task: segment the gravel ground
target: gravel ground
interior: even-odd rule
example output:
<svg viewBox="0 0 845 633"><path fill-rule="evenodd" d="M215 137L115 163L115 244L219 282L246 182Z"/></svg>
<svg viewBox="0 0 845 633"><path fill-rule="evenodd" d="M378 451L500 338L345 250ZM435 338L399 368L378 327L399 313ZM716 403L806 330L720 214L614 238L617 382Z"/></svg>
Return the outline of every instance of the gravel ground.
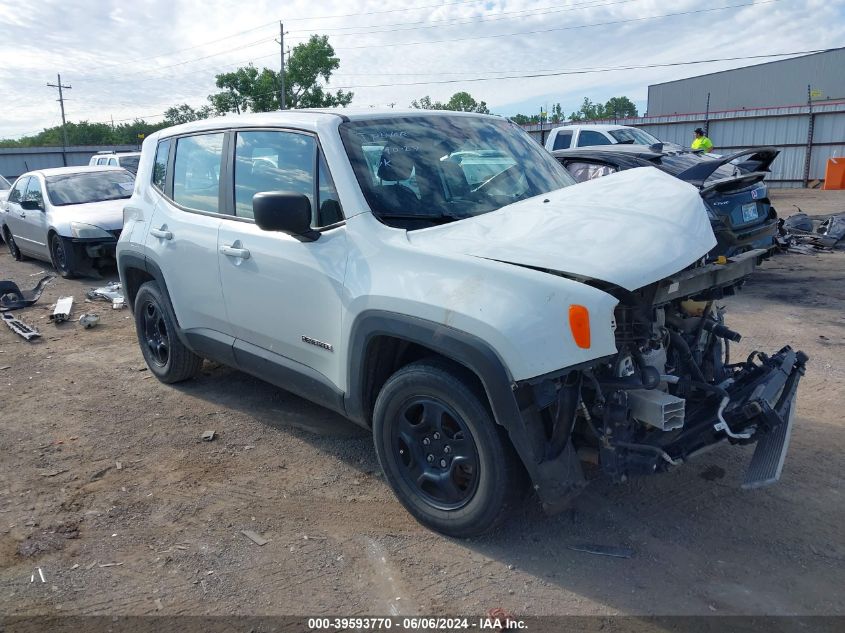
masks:
<svg viewBox="0 0 845 633"><path fill-rule="evenodd" d="M424 530L399 506L381 477L368 434L329 412L239 372L207 362L199 378L176 387L160 384L145 368L128 311L113 311L106 303L84 304L84 291L105 280L54 281L38 304L17 314L44 333L41 342L27 343L2 327L0 339L0 614L110 614L482 614L497 606L522 615L580 614L844 614L845 560L843 482L845 443L841 411L845 406L845 251L816 255L782 254L765 263L740 295L727 299L729 325L745 334L738 355L756 348L772 352L789 342L812 358L800 389L795 430L781 483L763 490L745 491L738 486L753 449L722 446L674 472L617 486L598 480L563 514L546 518L532 499L495 535L470 541L455 541ZM795 202L810 214L845 210L845 198L837 192L776 193L775 202L783 214ZM73 294L76 314L94 309L103 317L100 326L85 331L75 322L54 326L46 320L57 297ZM0 258L0 277L33 286L46 263L13 261L4 248ZM635 553L630 559L603 557L568 549L582 542L627 547ZM270 541L259 547L240 532L252 529ZM219 434L213 442L201 442L202 432L213 429Z"/></svg>

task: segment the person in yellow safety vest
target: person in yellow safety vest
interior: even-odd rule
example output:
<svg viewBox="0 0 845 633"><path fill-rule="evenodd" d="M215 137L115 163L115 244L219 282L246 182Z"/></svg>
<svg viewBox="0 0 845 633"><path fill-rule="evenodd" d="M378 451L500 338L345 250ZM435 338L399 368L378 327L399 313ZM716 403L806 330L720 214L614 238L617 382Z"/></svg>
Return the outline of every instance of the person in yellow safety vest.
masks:
<svg viewBox="0 0 845 633"><path fill-rule="evenodd" d="M697 128L693 131L695 137L691 145L691 149L694 151L700 150L707 154L713 150L713 143L705 134L703 128Z"/></svg>

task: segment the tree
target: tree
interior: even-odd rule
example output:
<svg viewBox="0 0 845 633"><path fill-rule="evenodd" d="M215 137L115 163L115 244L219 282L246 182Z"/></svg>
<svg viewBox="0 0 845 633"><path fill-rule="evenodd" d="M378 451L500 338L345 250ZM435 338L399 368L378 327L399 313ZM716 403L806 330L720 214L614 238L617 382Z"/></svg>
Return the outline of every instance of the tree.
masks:
<svg viewBox="0 0 845 633"><path fill-rule="evenodd" d="M187 104L181 104L167 109L164 114L164 122L168 125L174 125L209 118L212 113L212 107L207 105L196 109Z"/></svg>
<svg viewBox="0 0 845 633"><path fill-rule="evenodd" d="M604 105L604 114L605 118L617 118L638 117L638 112L636 106L629 98L625 96L613 97Z"/></svg>
<svg viewBox="0 0 845 633"><path fill-rule="evenodd" d="M339 66L340 62L326 36L313 35L308 41L295 46L286 65L285 82L285 104L287 108L345 107L353 99L353 93L340 90L332 93L325 89L320 80L328 82L332 74ZM277 110L279 106L280 73L265 67L260 71L251 64L231 72L216 75L216 87L224 89L208 97L212 107L218 115L230 112L240 113L248 111L259 112Z"/></svg>
<svg viewBox="0 0 845 633"><path fill-rule="evenodd" d="M475 112L489 114L489 110L484 101L477 102L468 92L461 92L454 93L446 104L439 102L433 102L429 96L425 96L411 103L411 107L419 109L439 110L443 110L467 112Z"/></svg>

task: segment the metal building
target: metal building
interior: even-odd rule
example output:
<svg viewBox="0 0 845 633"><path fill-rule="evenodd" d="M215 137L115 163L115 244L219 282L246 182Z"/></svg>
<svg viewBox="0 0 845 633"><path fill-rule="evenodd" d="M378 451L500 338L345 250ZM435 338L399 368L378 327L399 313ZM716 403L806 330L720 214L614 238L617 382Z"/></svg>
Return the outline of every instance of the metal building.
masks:
<svg viewBox="0 0 845 633"><path fill-rule="evenodd" d="M64 153L61 147L35 147L13 148L0 148L0 175L11 181L27 171L57 167L88 165L90 158L99 151L132 152L140 150L137 145L101 145L99 146L69 146Z"/></svg>
<svg viewBox="0 0 845 633"><path fill-rule="evenodd" d="M687 78L649 86L647 116L657 116L684 113L696 113L795 105L808 103L808 85L814 101L839 100L845 99L845 47L807 55Z"/></svg>

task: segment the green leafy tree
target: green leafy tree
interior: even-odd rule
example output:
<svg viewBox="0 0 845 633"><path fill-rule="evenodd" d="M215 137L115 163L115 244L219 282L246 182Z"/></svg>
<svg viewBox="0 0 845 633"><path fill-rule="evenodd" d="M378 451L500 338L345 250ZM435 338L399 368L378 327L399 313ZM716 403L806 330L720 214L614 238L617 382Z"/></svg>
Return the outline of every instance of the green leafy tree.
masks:
<svg viewBox="0 0 845 633"><path fill-rule="evenodd" d="M164 122L168 125L173 125L205 119L212 115L212 108L209 104L198 108L194 108L187 104L182 104L167 109L164 114Z"/></svg>
<svg viewBox="0 0 845 633"><path fill-rule="evenodd" d="M638 117L638 112L636 106L628 97L624 96L613 97L607 101L604 107L604 114L605 118L617 118Z"/></svg>
<svg viewBox="0 0 845 633"><path fill-rule="evenodd" d="M456 92L446 103L432 101L429 96L425 96L411 103L411 107L419 109L459 111L464 112L474 112L490 114L485 101L477 101L467 92Z"/></svg>
<svg viewBox="0 0 845 633"><path fill-rule="evenodd" d="M345 107L353 99L353 93L339 90L333 93L325 88L321 82L328 82L333 72L339 68L340 62L326 36L313 35L309 40L294 47L286 64L285 83L285 104L287 108ZM266 67L261 70L249 65L227 73L217 74L215 83L222 91L209 96L210 105L217 114L270 111L279 109L280 73Z"/></svg>

